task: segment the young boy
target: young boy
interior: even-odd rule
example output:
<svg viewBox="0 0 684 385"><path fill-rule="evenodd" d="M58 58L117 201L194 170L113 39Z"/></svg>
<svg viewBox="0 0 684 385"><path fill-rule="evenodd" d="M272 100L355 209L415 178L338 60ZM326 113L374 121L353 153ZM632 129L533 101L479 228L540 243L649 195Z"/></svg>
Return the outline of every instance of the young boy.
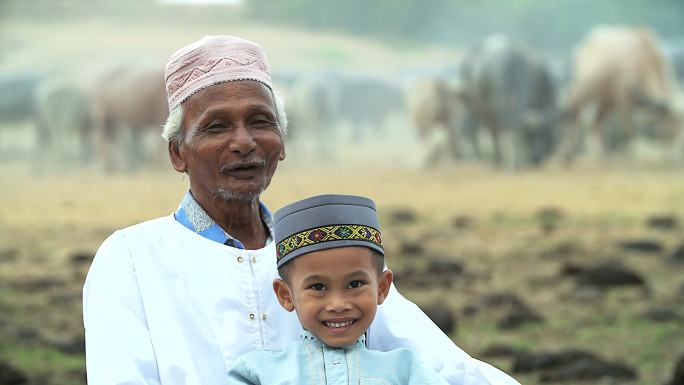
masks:
<svg viewBox="0 0 684 385"><path fill-rule="evenodd" d="M241 356L229 372L229 384L307 384L311 385L336 384L390 384L394 385L417 384L439 385L448 383L419 359L411 349L398 349L386 352L366 350L365 334L374 318L378 304L382 304L388 294L392 279L392 272L384 269L384 253L374 201L363 197L339 195L323 195L310 198L288 205L275 214L274 222L278 272L281 278L274 280L273 287L280 303L287 311L295 311L303 328L300 340L291 344L282 351L255 351Z"/></svg>

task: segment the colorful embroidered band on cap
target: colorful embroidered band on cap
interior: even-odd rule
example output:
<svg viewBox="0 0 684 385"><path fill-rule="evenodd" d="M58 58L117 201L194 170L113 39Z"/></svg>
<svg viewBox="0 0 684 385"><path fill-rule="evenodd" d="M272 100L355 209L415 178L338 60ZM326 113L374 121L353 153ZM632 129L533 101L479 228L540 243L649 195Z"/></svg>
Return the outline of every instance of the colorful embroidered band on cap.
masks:
<svg viewBox="0 0 684 385"><path fill-rule="evenodd" d="M302 200L291 204L277 211L274 216L274 234L276 245L277 263L279 267L300 255L310 252L332 248L351 246L359 246L368 247L384 256L382 240L375 204L372 200L360 196L342 195L321 195Z"/></svg>
<svg viewBox="0 0 684 385"><path fill-rule="evenodd" d="M257 80L272 89L272 85L265 53L259 45L253 42L233 36L205 36L204 38L180 49L171 56L166 65L165 77L169 111L171 111L194 94L205 88L216 84L240 80Z"/></svg>
<svg viewBox="0 0 684 385"><path fill-rule="evenodd" d="M318 227L300 232L289 237L278 243L276 247L277 259L279 260L294 251L303 247L325 242L344 240L353 240L369 242L382 247L381 232L371 227L362 225L346 224L348 225L341 225Z"/></svg>

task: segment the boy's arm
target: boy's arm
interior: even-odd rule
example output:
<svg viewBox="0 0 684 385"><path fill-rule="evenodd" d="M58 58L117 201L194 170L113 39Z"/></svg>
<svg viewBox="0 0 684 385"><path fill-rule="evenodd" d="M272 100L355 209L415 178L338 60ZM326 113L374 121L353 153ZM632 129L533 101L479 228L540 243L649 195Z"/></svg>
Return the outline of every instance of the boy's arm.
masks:
<svg viewBox="0 0 684 385"><path fill-rule="evenodd" d="M404 298L392 284L388 297L384 303L378 307L378 312L368 334L369 349L385 351L403 347L413 349L422 360L430 366L452 385L520 385L516 380L494 367L471 357L457 346L413 303Z"/></svg>
<svg viewBox="0 0 684 385"><path fill-rule="evenodd" d="M411 365L410 376L406 384L409 385L450 385L447 381L431 368L416 355L415 352L411 351L412 361Z"/></svg>
<svg viewBox="0 0 684 385"><path fill-rule="evenodd" d="M88 383L96 385L121 384L141 385L146 384L161 384L154 352L140 295L137 278L130 259L128 244L121 233L115 233L102 244L95 257L88 273L83 292L83 313L85 330L87 375Z"/></svg>

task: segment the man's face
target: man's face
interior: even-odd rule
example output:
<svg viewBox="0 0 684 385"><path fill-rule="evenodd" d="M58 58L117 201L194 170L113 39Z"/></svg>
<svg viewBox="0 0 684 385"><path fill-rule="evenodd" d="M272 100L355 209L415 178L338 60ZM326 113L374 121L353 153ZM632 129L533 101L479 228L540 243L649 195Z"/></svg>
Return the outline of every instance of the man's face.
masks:
<svg viewBox="0 0 684 385"><path fill-rule="evenodd" d="M274 288L281 304L288 311L296 310L301 325L329 346L336 347L352 344L368 329L375 316L377 305L381 304L387 296L392 279L392 271L378 272L374 264L371 250L365 247L340 247L308 253L297 257L289 263L293 264L288 269L287 282L279 279L274 280Z"/></svg>
<svg viewBox="0 0 684 385"><path fill-rule="evenodd" d="M283 139L277 125L275 105L271 92L266 86L258 82L246 80L223 83L205 88L184 102L183 133L180 145L169 143L169 151L174 168L180 172L187 172L190 180L190 187L194 197L200 202L207 202L212 199L235 200L254 200L266 189L275 171L278 161L284 159L285 155Z"/></svg>

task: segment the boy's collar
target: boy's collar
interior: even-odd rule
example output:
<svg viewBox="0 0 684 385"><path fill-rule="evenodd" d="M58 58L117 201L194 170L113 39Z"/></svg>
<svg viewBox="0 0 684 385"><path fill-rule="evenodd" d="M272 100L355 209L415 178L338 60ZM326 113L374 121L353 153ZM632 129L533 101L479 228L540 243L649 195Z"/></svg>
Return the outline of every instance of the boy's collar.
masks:
<svg viewBox="0 0 684 385"><path fill-rule="evenodd" d="M350 349L366 347L366 333L364 333L352 344L339 347L335 348L327 345L321 340L313 334L306 330L302 330L300 336L300 340L305 342L310 343L318 347L326 347L330 349Z"/></svg>

